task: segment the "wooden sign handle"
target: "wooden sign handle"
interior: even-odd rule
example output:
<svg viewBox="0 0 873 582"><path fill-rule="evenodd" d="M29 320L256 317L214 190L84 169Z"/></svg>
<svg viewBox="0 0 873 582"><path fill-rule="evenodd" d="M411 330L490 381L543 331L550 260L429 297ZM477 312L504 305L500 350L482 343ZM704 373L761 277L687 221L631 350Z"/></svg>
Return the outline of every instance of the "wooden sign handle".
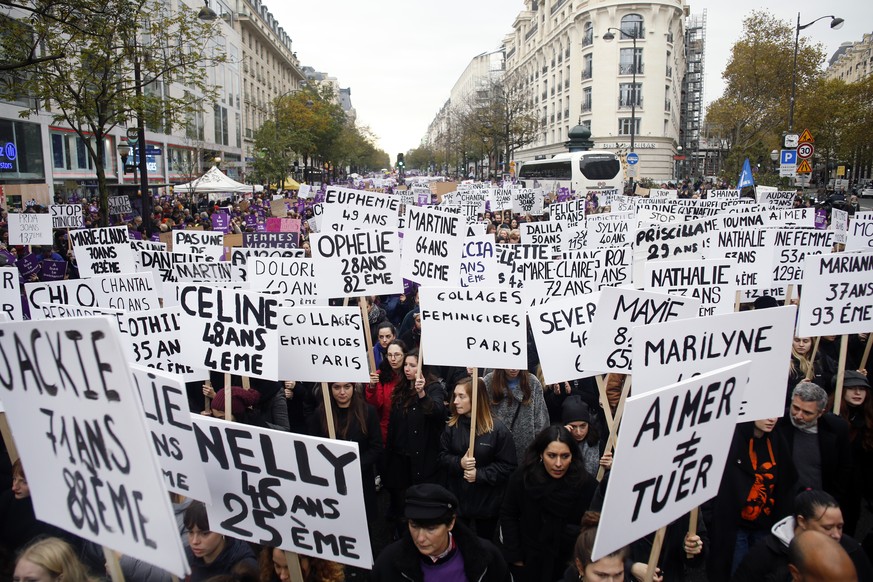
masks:
<svg viewBox="0 0 873 582"><path fill-rule="evenodd" d="M375 357L373 351L373 344L370 326L369 322L368 311L365 297L361 296L359 299L359 304L361 311L365 333L365 339L367 347L368 361L371 373L376 372Z"/></svg>
<svg viewBox="0 0 873 582"><path fill-rule="evenodd" d="M688 533L691 537L696 535L699 515L699 507L694 507L696 508L692 509L689 515L689 526ZM691 554L686 554L686 558L690 559L695 556Z"/></svg>
<svg viewBox="0 0 873 582"><path fill-rule="evenodd" d="M860 364L859 369L866 370L867 362L869 358L871 351L871 347L873 347L873 341L871 341L871 336L873 336L873 333L868 333L867 335L865 348L862 359Z"/></svg>
<svg viewBox="0 0 873 582"><path fill-rule="evenodd" d="M10 463L14 464L19 457L19 453L12 437L11 432L5 412L0 412L0 433L5 444L8 455L10 459Z"/></svg>
<svg viewBox="0 0 873 582"><path fill-rule="evenodd" d="M604 376L597 375L595 378L598 388L600 404L603 410L608 428L610 432L613 430L613 417L610 405L609 404L606 391L610 375L609 373Z"/></svg>
<svg viewBox="0 0 873 582"><path fill-rule="evenodd" d="M631 385L632 379L632 375L627 375L623 384L621 396L618 404L609 437L604 452L612 452L616 444L618 428L622 417L625 404ZM605 474L604 466L600 466L596 478L600 482Z"/></svg>
<svg viewBox="0 0 873 582"><path fill-rule="evenodd" d="M474 456L474 451L476 432L476 424L478 401L478 367L475 367L472 378L471 395L470 438L467 456L472 457ZM521 406L520 402L518 405Z"/></svg>
<svg viewBox="0 0 873 582"><path fill-rule="evenodd" d="M230 421L232 420L232 400L231 377L230 373L224 373L224 388L225 420Z"/></svg>
<svg viewBox="0 0 873 582"><path fill-rule="evenodd" d="M834 414L839 415L841 406L844 379L844 375L846 367L846 362L848 342L848 335L842 335L840 341L839 362L838 360L837 382L834 397Z"/></svg>
<svg viewBox="0 0 873 582"><path fill-rule="evenodd" d="M332 405L330 394L330 388L327 382L322 382L322 394L326 419L328 433L329 439L336 439L335 427L333 422Z"/></svg>
<svg viewBox="0 0 873 582"><path fill-rule="evenodd" d="M288 567L291 579L291 582L304 582L304 580L298 554L294 552L285 551L286 562Z"/></svg>
<svg viewBox="0 0 873 582"><path fill-rule="evenodd" d="M649 558L646 573L644 578L645 582L653 582L655 572L656 572L658 560L659 559L666 531L666 527L662 527L656 532Z"/></svg>
<svg viewBox="0 0 873 582"><path fill-rule="evenodd" d="M120 564L118 555L106 546L102 546L104 557L106 562L106 566L112 582L124 582L125 579Z"/></svg>

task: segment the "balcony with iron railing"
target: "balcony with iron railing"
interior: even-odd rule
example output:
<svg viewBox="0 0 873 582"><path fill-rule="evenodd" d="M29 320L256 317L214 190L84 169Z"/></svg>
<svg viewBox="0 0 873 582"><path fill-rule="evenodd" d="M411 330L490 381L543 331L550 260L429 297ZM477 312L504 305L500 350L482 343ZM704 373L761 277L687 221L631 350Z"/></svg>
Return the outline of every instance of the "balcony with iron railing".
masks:
<svg viewBox="0 0 873 582"><path fill-rule="evenodd" d="M585 32L584 31L581 41L583 47L591 46L593 43L594 33L593 35L593 30L589 30Z"/></svg>
<svg viewBox="0 0 873 582"><path fill-rule="evenodd" d="M535 23L527 32L525 35L525 40L528 40L536 33L538 29L538 27Z"/></svg>
<svg viewBox="0 0 873 582"><path fill-rule="evenodd" d="M627 97L619 97L618 104L618 109L630 109L634 107L632 98ZM643 101L641 95L637 96L635 107L638 109L642 108Z"/></svg>
<svg viewBox="0 0 873 582"><path fill-rule="evenodd" d="M624 75L639 74L643 74L643 67L642 63L632 64L631 62L626 64L619 64L619 74Z"/></svg>
<svg viewBox="0 0 873 582"><path fill-rule="evenodd" d="M582 113L586 113L590 112L592 108L592 104L590 100L586 101L582 101L581 109Z"/></svg>
<svg viewBox="0 0 873 582"><path fill-rule="evenodd" d="M593 75L593 72L591 68L587 69L584 69L581 74L581 78L583 81L591 79Z"/></svg>

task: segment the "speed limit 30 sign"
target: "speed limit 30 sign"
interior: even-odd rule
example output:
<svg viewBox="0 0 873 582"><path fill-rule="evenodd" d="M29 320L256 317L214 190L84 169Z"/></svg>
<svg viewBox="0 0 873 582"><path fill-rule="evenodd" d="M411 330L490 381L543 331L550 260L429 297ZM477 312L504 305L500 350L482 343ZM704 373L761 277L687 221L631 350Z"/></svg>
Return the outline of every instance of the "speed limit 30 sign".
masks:
<svg viewBox="0 0 873 582"><path fill-rule="evenodd" d="M798 146L797 150L797 154L800 159L807 159L811 158L814 152L814 146L810 143L803 143Z"/></svg>

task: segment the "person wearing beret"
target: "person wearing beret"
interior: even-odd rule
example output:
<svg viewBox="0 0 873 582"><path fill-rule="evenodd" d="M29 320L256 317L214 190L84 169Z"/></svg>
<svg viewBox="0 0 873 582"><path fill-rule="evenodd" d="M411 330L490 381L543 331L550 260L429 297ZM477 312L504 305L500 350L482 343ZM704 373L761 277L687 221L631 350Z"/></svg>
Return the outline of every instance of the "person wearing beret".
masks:
<svg viewBox="0 0 873 582"><path fill-rule="evenodd" d="M512 580L508 567L499 550L490 542L478 537L466 526L457 520L458 500L456 496L440 485L425 483L409 487L405 493L404 514L407 521L407 530L401 538L385 548L378 557L371 573L372 580L379 582L432 582L446 580L476 582L503 582Z"/></svg>

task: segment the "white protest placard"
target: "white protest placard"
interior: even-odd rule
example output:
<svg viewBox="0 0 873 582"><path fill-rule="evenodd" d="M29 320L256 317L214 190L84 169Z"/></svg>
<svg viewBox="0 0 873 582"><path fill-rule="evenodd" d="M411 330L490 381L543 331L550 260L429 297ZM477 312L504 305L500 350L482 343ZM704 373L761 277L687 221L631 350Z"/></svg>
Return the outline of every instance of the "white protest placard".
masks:
<svg viewBox="0 0 873 582"><path fill-rule="evenodd" d="M248 260L246 267L248 272L247 279L250 284L250 290L275 294L281 299L284 307L299 307L307 305L327 305L328 299L321 296L318 290L314 273L314 261L310 258L289 258L253 257Z"/></svg>
<svg viewBox="0 0 873 582"><path fill-rule="evenodd" d="M192 416L188 409L188 402L185 384L181 376L131 364L130 369L133 383L141 400L147 426L150 432L154 453L159 465L165 486L169 491L210 504L211 498L209 489L193 431Z"/></svg>
<svg viewBox="0 0 873 582"><path fill-rule="evenodd" d="M124 226L116 227L74 230L69 232L80 275L84 278L106 275L134 273L136 268L134 254L129 242L128 228Z"/></svg>
<svg viewBox="0 0 873 582"><path fill-rule="evenodd" d="M831 210L831 223L830 228L834 233L834 244L845 244L846 242L849 218L849 213L835 208Z"/></svg>
<svg viewBox="0 0 873 582"><path fill-rule="evenodd" d="M678 190L674 189L649 189L649 198L661 200L662 199L676 199L678 196Z"/></svg>
<svg viewBox="0 0 873 582"><path fill-rule="evenodd" d="M642 325L696 317L699 310L700 299L613 287L603 287L597 310L591 325L589 335L599 340L588 344L583 349L581 365L587 369L603 372L631 373L632 368L632 340L633 328Z"/></svg>
<svg viewBox="0 0 873 582"><path fill-rule="evenodd" d="M762 191L761 187L758 187L756 192L758 204L765 204L772 208L781 208L788 209L792 208L797 193L794 191Z"/></svg>
<svg viewBox="0 0 873 582"><path fill-rule="evenodd" d="M399 197L389 195L381 193L329 186L326 191L323 204L323 211L319 224L319 232L325 233L361 229L374 229L397 230L400 201Z"/></svg>
<svg viewBox="0 0 873 582"><path fill-rule="evenodd" d="M188 282L211 283L226 283L232 281L232 266L230 262L206 260L194 260L196 261L178 262L173 263L173 279L177 282L181 283Z"/></svg>
<svg viewBox="0 0 873 582"><path fill-rule="evenodd" d="M475 222L480 214L484 213L488 195L488 191L482 187L463 192L458 191L455 201L461 208L461 214L466 217L467 222Z"/></svg>
<svg viewBox="0 0 873 582"><path fill-rule="evenodd" d="M72 306L112 308L127 311L141 311L159 308L158 296L151 273L134 273L136 274L104 276L82 279L47 282L25 283L25 293L33 318L38 311L37 306L46 303L58 303Z"/></svg>
<svg viewBox="0 0 873 582"><path fill-rule="evenodd" d="M516 214L536 216L541 216L543 213L543 203L544 195L541 189L536 189L525 188L521 189L512 189L511 199L512 212Z"/></svg>
<svg viewBox="0 0 873 582"><path fill-rule="evenodd" d="M811 229L815 227L815 208L800 208L796 209L774 209L764 213L765 224L770 227L790 227L807 228Z"/></svg>
<svg viewBox="0 0 873 582"><path fill-rule="evenodd" d="M159 293L163 293L163 284L177 281L175 265L182 263L204 262L210 259L205 255L197 255L186 253L169 252L158 250L145 249L137 251L138 259L137 272L151 272Z"/></svg>
<svg viewBox="0 0 873 582"><path fill-rule="evenodd" d="M769 287L772 283L774 260L774 250L771 244L772 236L759 227L745 227L740 225L750 221L737 221L729 220L738 217L743 218L743 215L718 216L722 228L710 234L709 245L706 253L707 259L718 259L725 258L734 261L738 288L742 290L751 290Z"/></svg>
<svg viewBox="0 0 873 582"><path fill-rule="evenodd" d="M581 353L589 338L589 330L601 292L596 292L572 297L555 299L543 304L530 307L528 313L532 334L536 344L545 383L552 384L592 376L595 372L583 369L581 361Z"/></svg>
<svg viewBox="0 0 873 582"><path fill-rule="evenodd" d="M710 234L718 229L718 220L714 217L704 219L666 224L644 224L635 232L634 263L633 278L635 285L639 286L644 277L644 266L647 261L670 259L705 259L709 242Z"/></svg>
<svg viewBox="0 0 873 582"><path fill-rule="evenodd" d="M573 199L565 202L556 202L548 206L549 216L549 221L557 221L563 223L564 228L571 228L585 223L585 199Z"/></svg>
<svg viewBox="0 0 873 582"><path fill-rule="evenodd" d="M135 364L180 376L186 382L209 380L208 370L204 368L195 368L182 356L181 339L181 308L177 306L127 314L123 316L124 326L127 334L124 339L129 346L129 361Z"/></svg>
<svg viewBox="0 0 873 582"><path fill-rule="evenodd" d="M802 293L797 324L797 337L811 337L825 335L837 335L873 332L873 252L844 252L814 256L807 256L805 260Z"/></svg>
<svg viewBox="0 0 873 582"><path fill-rule="evenodd" d="M487 195L489 203L489 208L491 212L499 212L505 210L512 210L512 195L513 193L511 189L498 187L498 188L490 188Z"/></svg>
<svg viewBox="0 0 873 582"><path fill-rule="evenodd" d="M232 247L230 250L230 259L233 269L233 280L238 281L247 282L248 273L246 266L248 262L254 257L271 258L301 258L305 257L305 250L298 248L250 248Z"/></svg>
<svg viewBox="0 0 873 582"><path fill-rule="evenodd" d="M640 394L723 366L749 360L751 365L748 385L738 391L742 399L739 413L741 422L783 416L785 407L785 393L797 307L792 305L768 309L746 311L695 319L670 322L634 328L634 352L635 372L633 384L634 394Z"/></svg>
<svg viewBox="0 0 873 582"><path fill-rule="evenodd" d="M714 189L708 191L706 195L708 199L727 200L739 199L739 191L736 189Z"/></svg>
<svg viewBox="0 0 873 582"><path fill-rule="evenodd" d="M242 540L367 569L373 565L364 504L360 456L357 442L326 439L232 423L207 417L192 415L195 435L214 503L207 507L211 530Z"/></svg>
<svg viewBox="0 0 873 582"><path fill-rule="evenodd" d="M422 347L429 365L472 366L506 369L525 369L527 364L526 329L526 319L521 291L501 288L421 287L418 292L421 311Z"/></svg>
<svg viewBox="0 0 873 582"><path fill-rule="evenodd" d="M521 243L527 244L549 245L551 254L557 254L561 252L561 236L565 227L562 222L549 220L551 221L529 222L524 222L519 225Z"/></svg>
<svg viewBox="0 0 873 582"><path fill-rule="evenodd" d="M300 184L298 191L298 198L303 199L309 199L312 195L311 186L308 184Z"/></svg>
<svg viewBox="0 0 873 582"><path fill-rule="evenodd" d="M153 241L131 239L128 241L135 254L135 258L140 250L161 251L167 251L168 245L165 243Z"/></svg>
<svg viewBox="0 0 873 582"><path fill-rule="evenodd" d="M465 287L495 287L500 285L500 273L506 270L498 263L496 255L496 244L493 235L481 235L479 236L467 236L464 240L463 251L460 266L460 286Z"/></svg>
<svg viewBox="0 0 873 582"><path fill-rule="evenodd" d="M131 355L128 340L129 336L126 323L126 312L118 309L95 307L83 307L72 305L66 305L58 303L43 303L37 307L37 311L31 314L31 320L41 320L61 318L74 318L100 316L108 317L122 339L122 345L129 362Z"/></svg>
<svg viewBox="0 0 873 582"><path fill-rule="evenodd" d="M811 255L827 254L832 251L834 231L827 231L799 228L781 228L779 229L768 229L766 233L768 246L774 249L774 256L772 278L774 285L799 284L803 276L803 262L806 256Z"/></svg>
<svg viewBox="0 0 873 582"><path fill-rule="evenodd" d="M864 251L873 250L873 220L865 220L853 219L848 227L846 235L846 251Z"/></svg>
<svg viewBox="0 0 873 582"><path fill-rule="evenodd" d="M11 320L19 321L23 320L22 302L20 286L20 278L16 268L0 268L0 313L6 314Z"/></svg>
<svg viewBox="0 0 873 582"><path fill-rule="evenodd" d="M591 248L629 245L633 239L632 226L632 213L609 213L589 215L586 220L585 227L588 231L586 239L586 245ZM574 249L564 248L565 252Z"/></svg>
<svg viewBox="0 0 873 582"><path fill-rule="evenodd" d="M731 259L704 259L702 260L654 261L646 263L644 279L644 289L646 290L697 298L701 301L698 315L702 317L733 312L737 286L736 265Z"/></svg>
<svg viewBox="0 0 873 582"><path fill-rule="evenodd" d="M60 205L50 205L50 214L52 218L53 229L77 229L84 228L84 218L83 209L80 204L60 204Z"/></svg>
<svg viewBox="0 0 873 582"><path fill-rule="evenodd" d="M868 210L866 211L860 210L855 212L855 213L852 217L853 219L864 220L873 220L873 210Z"/></svg>
<svg viewBox="0 0 873 582"><path fill-rule="evenodd" d="M10 212L7 216L8 228L8 245L23 245L27 246L42 245L53 245L52 220L51 214L15 213Z"/></svg>
<svg viewBox="0 0 873 582"><path fill-rule="evenodd" d="M279 377L284 380L323 382L369 382L368 357L361 311L358 307L280 307L277 312L282 325L279 340Z"/></svg>
<svg viewBox="0 0 873 582"><path fill-rule="evenodd" d="M221 260L224 250L224 233L215 231L175 230L173 233L173 252L184 253L199 255L205 255L216 261Z"/></svg>
<svg viewBox="0 0 873 582"><path fill-rule="evenodd" d="M602 286L615 286L629 284L631 280L632 256L629 246L586 250L570 253L567 258L542 262L516 261L520 264L523 280L523 294L530 305L547 302L557 298L587 294L600 290Z"/></svg>
<svg viewBox="0 0 873 582"><path fill-rule="evenodd" d="M181 331L182 353L184 360L194 367L278 381L278 299L273 296L252 292L221 288L200 284L181 285L179 292L179 302L181 309Z"/></svg>
<svg viewBox="0 0 873 582"><path fill-rule="evenodd" d="M404 278L422 285L439 286L455 284L460 275L460 264L466 229L466 224L461 216L449 214L425 207L407 206L405 228L403 232L403 249L400 266L400 275Z"/></svg>
<svg viewBox="0 0 873 582"><path fill-rule="evenodd" d="M352 297L401 293L403 288L402 279L399 275L401 259L399 238L397 231L379 230L357 230L315 234L311 235L311 251L317 265L315 276L319 290L324 297Z"/></svg>
<svg viewBox="0 0 873 582"><path fill-rule="evenodd" d="M108 207L110 215L120 215L133 213L129 196L125 195L118 195L114 196L108 196Z"/></svg>
<svg viewBox="0 0 873 582"><path fill-rule="evenodd" d="M650 392L629 397L626 402L612 467L592 556L596 560L672 522L717 495L733 434L742 393L749 374L749 363L741 363L729 366Z"/></svg>
<svg viewBox="0 0 873 582"><path fill-rule="evenodd" d="M27 474L36 518L88 540L166 570L182 578L189 571L173 510L160 477L160 470L152 453L141 404L134 391L116 330L105 317L0 323L0 351L7 362L15 362L4 379L3 401L12 433Z"/></svg>

